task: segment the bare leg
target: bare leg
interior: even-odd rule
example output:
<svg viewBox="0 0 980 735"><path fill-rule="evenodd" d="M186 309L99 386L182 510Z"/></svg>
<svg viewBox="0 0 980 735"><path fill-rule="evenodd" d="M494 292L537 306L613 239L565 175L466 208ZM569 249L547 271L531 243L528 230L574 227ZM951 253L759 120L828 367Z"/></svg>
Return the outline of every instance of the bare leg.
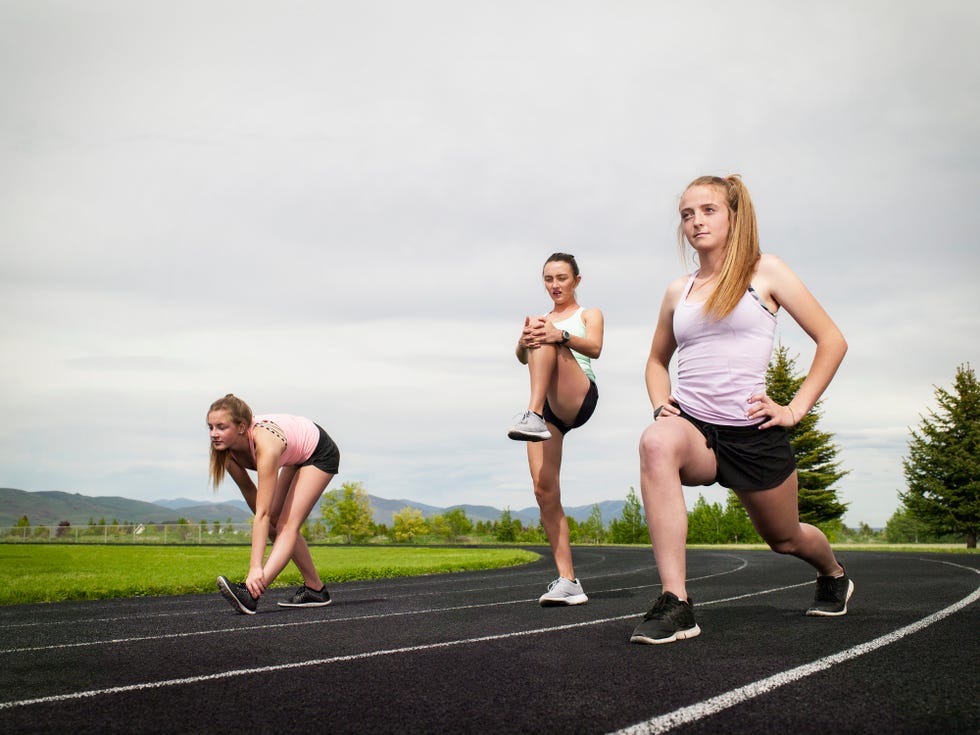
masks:
<svg viewBox="0 0 980 735"><path fill-rule="evenodd" d="M641 490L653 551L663 590L671 592L682 600L687 600L686 583L686 543L688 516L683 494L682 484L696 485L711 481L716 473L716 462L713 452L707 448L703 435L688 421L680 417L666 416L652 424L644 431L640 443Z"/></svg>
<svg viewBox="0 0 980 735"><path fill-rule="evenodd" d="M778 487L762 491L735 491L745 508L756 529L773 550L779 553L792 555L805 561L815 568L820 576L837 576L843 573L843 569L837 561L827 538L816 526L800 523L798 507L798 480L796 471Z"/></svg>
<svg viewBox="0 0 980 735"><path fill-rule="evenodd" d="M307 559L302 559L303 564L308 566L306 571L296 563L304 577L304 583L313 589L321 589L323 585L314 566L307 546L299 531L333 476L313 466L303 466L285 478L281 474L273 504L273 509L279 509L276 538L263 568L263 576L267 585L271 584L291 558L295 559L297 553L306 555Z"/></svg>
<svg viewBox="0 0 980 735"><path fill-rule="evenodd" d="M542 523L551 546L559 576L573 580L575 576L570 545L568 524L561 502L559 480L563 441L563 435L553 426L548 426L552 433L552 438L541 443L529 443L527 447L529 466L533 482L535 497L540 510Z"/></svg>
<svg viewBox="0 0 980 735"><path fill-rule="evenodd" d="M323 583L317 571L305 539L299 536L292 555L292 559L302 576L306 585L312 589L322 589ZM297 468L293 467L286 467L281 470L277 483L277 488L282 487L287 491ZM256 506L256 492L254 486L249 493L242 489L242 496L254 514ZM269 540L274 543L277 537L277 527L279 522L278 513L273 513L270 517L270 527ZM273 507L278 507L284 499L278 502L274 498Z"/></svg>
<svg viewBox="0 0 980 735"><path fill-rule="evenodd" d="M590 386L589 380L567 347L559 347L551 344L527 351L531 390L528 409L540 415L543 411L546 398L555 414L565 421L572 421L580 408Z"/></svg>

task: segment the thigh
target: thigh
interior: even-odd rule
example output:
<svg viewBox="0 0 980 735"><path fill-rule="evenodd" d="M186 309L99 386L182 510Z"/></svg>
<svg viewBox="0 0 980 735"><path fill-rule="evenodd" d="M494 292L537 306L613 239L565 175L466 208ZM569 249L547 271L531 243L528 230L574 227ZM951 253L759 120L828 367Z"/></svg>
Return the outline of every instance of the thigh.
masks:
<svg viewBox="0 0 980 735"><path fill-rule="evenodd" d="M311 464L297 468L293 467L294 473L282 507L280 518L280 525L289 524L299 526L305 521L334 475L323 471Z"/></svg>
<svg viewBox="0 0 980 735"><path fill-rule="evenodd" d="M798 483L797 474L795 470L786 480L777 487L766 490L734 490L756 529L765 540L790 538L795 534L799 526L798 495Z"/></svg>
<svg viewBox="0 0 980 735"><path fill-rule="evenodd" d="M696 426L688 420L680 416L665 415L648 426L641 438L641 450L644 460L656 466L648 468L655 470L657 466L678 472L682 484L689 486L714 484L717 473L717 461L714 451L707 446L706 438Z"/></svg>
<svg viewBox="0 0 980 735"><path fill-rule="evenodd" d="M563 447L563 436L553 425L549 428L553 437L542 442L531 442L527 444L528 461L531 476L536 488L558 486Z"/></svg>
<svg viewBox="0 0 980 735"><path fill-rule="evenodd" d="M590 381L568 348L555 348L558 350L555 373L547 392L548 403L556 416L568 425L574 422L591 385Z"/></svg>

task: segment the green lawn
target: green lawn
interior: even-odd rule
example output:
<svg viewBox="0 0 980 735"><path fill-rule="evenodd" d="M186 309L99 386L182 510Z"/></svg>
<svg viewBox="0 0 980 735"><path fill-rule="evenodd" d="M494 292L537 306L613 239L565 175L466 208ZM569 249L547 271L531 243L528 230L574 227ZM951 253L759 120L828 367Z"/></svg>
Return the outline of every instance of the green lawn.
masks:
<svg viewBox="0 0 980 735"><path fill-rule="evenodd" d="M248 567L249 551L247 547L188 546L184 547L91 546L34 544L0 544L0 605L205 592L216 592L215 577L221 573L236 581L243 579ZM537 554L516 548L326 547L312 546L311 553L321 576L327 584L346 581L506 567L528 563L539 558ZM276 580L274 588L301 585L302 580L294 565L290 564Z"/></svg>

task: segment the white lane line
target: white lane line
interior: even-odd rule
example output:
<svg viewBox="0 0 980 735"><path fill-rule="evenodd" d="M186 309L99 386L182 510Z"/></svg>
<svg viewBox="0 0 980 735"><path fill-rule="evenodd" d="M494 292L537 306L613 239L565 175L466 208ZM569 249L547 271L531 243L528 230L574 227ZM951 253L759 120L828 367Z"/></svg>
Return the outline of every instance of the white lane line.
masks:
<svg viewBox="0 0 980 735"><path fill-rule="evenodd" d="M246 669L233 670L204 675L68 693L31 699L0 702L0 710L30 705L52 703L123 693L227 679L334 663L355 661L383 656L421 652L465 645L552 633L559 631L588 627L637 618L637 612L631 614L556 626L412 646L374 651ZM748 593L704 603L700 606L748 598L801 586L810 586L813 582L808 582Z"/></svg>
<svg viewBox="0 0 980 735"><path fill-rule="evenodd" d="M933 624L955 613L980 599L980 586L974 592L952 605L913 623L880 637L837 653L774 675L692 705L684 707L617 731L612 735L651 735L667 732L679 726L704 719L724 710L781 687L896 642ZM980 570L946 561L927 559L919 560L946 564L980 574Z"/></svg>
<svg viewBox="0 0 980 735"><path fill-rule="evenodd" d="M35 652L95 646L113 645L233 633L252 632L312 625L322 625L405 616L458 611L536 602L537 597L523 599L437 608L427 608L411 611L389 612L283 623L273 623L251 626L200 630L177 633L107 639L4 649L0 649L0 655L7 654ZM746 559L739 559L740 565L729 570L691 578L687 582L692 582L727 575L744 569L748 563ZM660 585L652 584L602 590L600 593L617 592L639 590ZM86 620L86 622L110 622L118 620L131 620L131 617ZM166 613L158 617L168 617L178 615ZM701 606L714 603L707 602L697 604ZM740 598L728 598L719 602Z"/></svg>

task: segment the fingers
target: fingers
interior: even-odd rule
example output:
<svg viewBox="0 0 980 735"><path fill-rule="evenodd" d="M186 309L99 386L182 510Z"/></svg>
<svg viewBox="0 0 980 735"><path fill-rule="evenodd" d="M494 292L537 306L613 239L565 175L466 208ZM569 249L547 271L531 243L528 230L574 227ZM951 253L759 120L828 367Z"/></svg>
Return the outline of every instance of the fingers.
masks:
<svg viewBox="0 0 980 735"><path fill-rule="evenodd" d="M784 406L774 401L765 394L751 396L749 402L750 406L746 413L748 419L754 421L765 419L759 426L760 430L777 426L792 427L797 423L792 410L788 406Z"/></svg>

